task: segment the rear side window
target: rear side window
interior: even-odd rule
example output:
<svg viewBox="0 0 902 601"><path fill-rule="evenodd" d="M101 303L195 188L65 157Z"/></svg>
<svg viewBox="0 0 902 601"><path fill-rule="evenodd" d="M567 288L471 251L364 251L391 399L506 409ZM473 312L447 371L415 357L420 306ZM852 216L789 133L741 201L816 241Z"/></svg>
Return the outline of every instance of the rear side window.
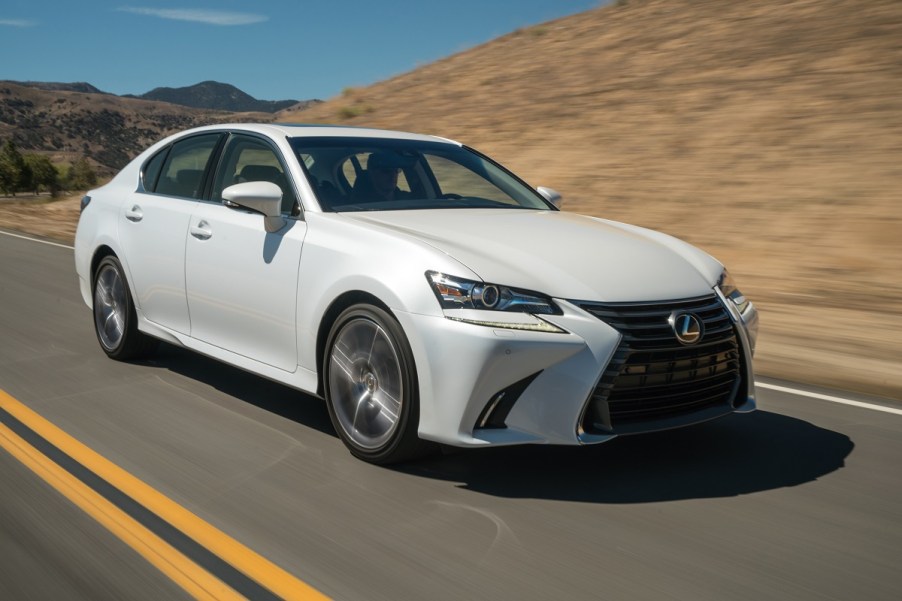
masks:
<svg viewBox="0 0 902 601"><path fill-rule="evenodd" d="M165 159L169 150L169 146L155 155L145 164L142 176L143 185L145 190L153 193L156 189L157 182Z"/></svg>
<svg viewBox="0 0 902 601"><path fill-rule="evenodd" d="M221 137L220 133L190 137L175 143L166 157L158 180L155 189L155 193L187 198L201 198L204 174L213 151Z"/></svg>

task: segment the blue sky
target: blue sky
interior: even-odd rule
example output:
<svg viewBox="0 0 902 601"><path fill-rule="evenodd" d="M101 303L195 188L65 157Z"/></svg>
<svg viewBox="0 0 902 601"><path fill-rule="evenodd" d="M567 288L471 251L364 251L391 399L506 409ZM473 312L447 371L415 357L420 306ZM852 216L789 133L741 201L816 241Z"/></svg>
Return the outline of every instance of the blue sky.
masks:
<svg viewBox="0 0 902 601"><path fill-rule="evenodd" d="M211 79L232 84L257 98L265 100L330 98L346 87L365 85L396 75L518 29L602 5L601 0L356 0L334 1L284 0L232 1L195 0L141 1L3 0L0 10L0 79L68 82L85 81L113 94L141 94L159 86L180 87Z"/></svg>

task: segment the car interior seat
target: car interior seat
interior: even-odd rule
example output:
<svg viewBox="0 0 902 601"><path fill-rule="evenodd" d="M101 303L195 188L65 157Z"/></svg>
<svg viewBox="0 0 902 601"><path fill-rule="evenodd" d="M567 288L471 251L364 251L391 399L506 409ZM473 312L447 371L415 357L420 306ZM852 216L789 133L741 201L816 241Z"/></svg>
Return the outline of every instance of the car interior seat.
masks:
<svg viewBox="0 0 902 601"><path fill-rule="evenodd" d="M194 198L198 198L198 190L203 174L203 170L197 169L181 169L176 174L176 183L174 193L179 196Z"/></svg>

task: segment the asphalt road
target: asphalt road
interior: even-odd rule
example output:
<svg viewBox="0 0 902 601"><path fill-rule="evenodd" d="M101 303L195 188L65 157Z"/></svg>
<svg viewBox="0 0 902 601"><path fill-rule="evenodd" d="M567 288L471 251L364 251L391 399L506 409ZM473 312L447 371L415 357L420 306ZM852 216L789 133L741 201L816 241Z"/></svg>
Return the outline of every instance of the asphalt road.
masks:
<svg viewBox="0 0 902 601"><path fill-rule="evenodd" d="M168 345L150 362L125 364L108 360L97 346L88 310L79 298L71 250L0 235L0 388L94 450L219 529L327 595L340 599L847 599L902 599L902 416L769 390L759 390L760 411L668 433L619 439L605 445L583 448L529 447L456 452L402 468L378 468L352 459L335 436L322 401ZM0 599L165 599L186 597L184 591L0 448Z"/></svg>

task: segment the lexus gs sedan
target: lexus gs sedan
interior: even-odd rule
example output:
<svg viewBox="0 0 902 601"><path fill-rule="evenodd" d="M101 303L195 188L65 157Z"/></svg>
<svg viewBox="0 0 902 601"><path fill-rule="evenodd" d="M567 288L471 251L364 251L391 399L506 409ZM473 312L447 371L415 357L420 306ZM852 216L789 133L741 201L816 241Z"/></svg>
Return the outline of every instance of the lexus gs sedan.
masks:
<svg viewBox="0 0 902 601"><path fill-rule="evenodd" d="M267 124L202 126L170 137L144 151L107 184L85 195L74 247L82 297L91 310L101 350L117 361L147 356L162 339L324 399L337 434L355 457L381 464L413 459L442 444L463 447L533 443L576 445L601 443L617 436L679 427L755 409L752 360L757 333L757 312L718 261L687 243L640 227L560 211L561 196L549 188L534 188L488 157L451 139L363 128Z"/></svg>

